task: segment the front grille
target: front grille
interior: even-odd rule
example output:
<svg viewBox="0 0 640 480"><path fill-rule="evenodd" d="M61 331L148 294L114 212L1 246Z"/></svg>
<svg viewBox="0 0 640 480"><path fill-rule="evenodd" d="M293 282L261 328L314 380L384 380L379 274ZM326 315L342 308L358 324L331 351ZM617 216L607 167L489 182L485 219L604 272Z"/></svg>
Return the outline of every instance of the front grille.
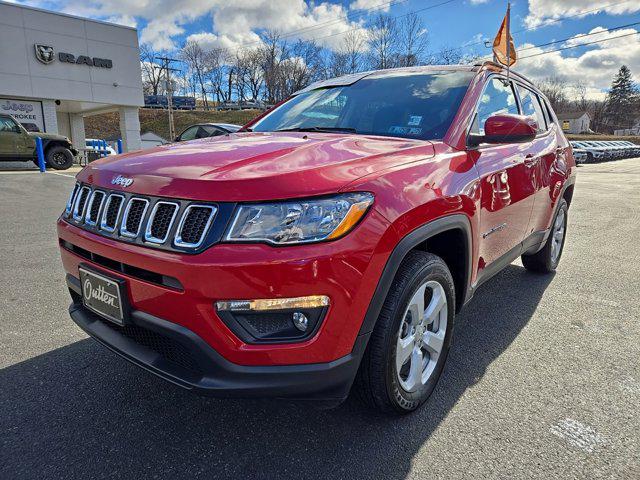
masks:
<svg viewBox="0 0 640 480"><path fill-rule="evenodd" d="M71 208L66 207L62 217L69 222L81 228L112 239L167 250L188 253L197 253L221 239L227 224L236 206L232 203L223 203L218 205L197 203L186 200L168 199L130 193L93 189L89 185L77 184L71 196ZM222 216L218 225L213 223L218 216Z"/></svg>
<svg viewBox="0 0 640 480"><path fill-rule="evenodd" d="M104 324L133 341L159 354L167 361L185 370L198 377L202 376L202 371L192 354L181 344L172 339L151 330L135 325L120 326L108 321L99 320Z"/></svg>
<svg viewBox="0 0 640 480"><path fill-rule="evenodd" d="M211 222L212 218L215 213L215 208L210 206L193 205L188 208L183 217L178 230L178 234L176 238L176 244L188 246L197 246L201 244Z"/></svg>
<svg viewBox="0 0 640 480"><path fill-rule="evenodd" d="M105 197L105 193L101 191L94 191L94 192L90 200L87 216L85 221L92 225L96 225L98 221L100 209L103 203Z"/></svg>
<svg viewBox="0 0 640 480"><path fill-rule="evenodd" d="M133 198L129 202L125 210L123 224L121 228L121 233L127 236L136 237L139 233L142 220L148 205L148 201L143 199Z"/></svg>

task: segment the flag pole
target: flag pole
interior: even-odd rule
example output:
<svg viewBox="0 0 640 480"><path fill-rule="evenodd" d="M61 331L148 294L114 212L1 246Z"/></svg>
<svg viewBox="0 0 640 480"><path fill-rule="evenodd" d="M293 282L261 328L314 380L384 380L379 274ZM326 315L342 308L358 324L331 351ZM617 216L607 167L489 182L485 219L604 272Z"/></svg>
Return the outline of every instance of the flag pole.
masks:
<svg viewBox="0 0 640 480"><path fill-rule="evenodd" d="M507 56L506 54L507 70L507 81L510 77L510 53L511 55L510 49L511 45L510 38L510 2L508 2L507 12L506 27L506 50Z"/></svg>

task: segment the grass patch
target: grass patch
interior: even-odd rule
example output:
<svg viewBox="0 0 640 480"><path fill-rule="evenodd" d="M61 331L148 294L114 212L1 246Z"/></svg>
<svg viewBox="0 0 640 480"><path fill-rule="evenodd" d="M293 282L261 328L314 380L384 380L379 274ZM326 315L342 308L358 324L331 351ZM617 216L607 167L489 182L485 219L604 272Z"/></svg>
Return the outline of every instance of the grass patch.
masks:
<svg viewBox="0 0 640 480"><path fill-rule="evenodd" d="M214 123L229 123L243 125L262 112L257 110L244 110L240 111L174 111L174 119L176 135L192 124L209 122ZM120 136L119 115L116 111L84 118L86 137L102 139L109 137L116 137ZM152 132L169 141L168 113L166 110L140 109L139 114L141 133Z"/></svg>

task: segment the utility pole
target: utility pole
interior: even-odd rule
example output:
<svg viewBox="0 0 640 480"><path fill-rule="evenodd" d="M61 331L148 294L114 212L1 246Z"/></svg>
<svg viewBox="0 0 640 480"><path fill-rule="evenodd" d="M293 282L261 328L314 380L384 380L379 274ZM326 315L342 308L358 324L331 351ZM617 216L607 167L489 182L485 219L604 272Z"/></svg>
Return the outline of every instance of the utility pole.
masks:
<svg viewBox="0 0 640 480"><path fill-rule="evenodd" d="M158 59L162 61L162 65L160 68L165 71L166 85L167 101L169 121L169 130L170 142L175 138L175 129L173 113L172 97L173 91L172 93L173 87L171 81L171 71L180 71L174 68L170 68L170 63L173 62L179 61L179 60L166 57L158 57Z"/></svg>

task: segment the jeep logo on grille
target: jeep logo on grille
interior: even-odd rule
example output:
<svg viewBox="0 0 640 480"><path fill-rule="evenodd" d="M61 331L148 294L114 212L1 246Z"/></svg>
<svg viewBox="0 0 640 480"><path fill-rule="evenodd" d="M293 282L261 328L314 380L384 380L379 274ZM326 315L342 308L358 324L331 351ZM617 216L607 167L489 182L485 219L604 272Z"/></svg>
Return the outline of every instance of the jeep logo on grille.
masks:
<svg viewBox="0 0 640 480"><path fill-rule="evenodd" d="M129 186L133 183L134 180L130 178L122 176L123 175L117 175L111 180L111 184L115 185L119 185L125 188Z"/></svg>

